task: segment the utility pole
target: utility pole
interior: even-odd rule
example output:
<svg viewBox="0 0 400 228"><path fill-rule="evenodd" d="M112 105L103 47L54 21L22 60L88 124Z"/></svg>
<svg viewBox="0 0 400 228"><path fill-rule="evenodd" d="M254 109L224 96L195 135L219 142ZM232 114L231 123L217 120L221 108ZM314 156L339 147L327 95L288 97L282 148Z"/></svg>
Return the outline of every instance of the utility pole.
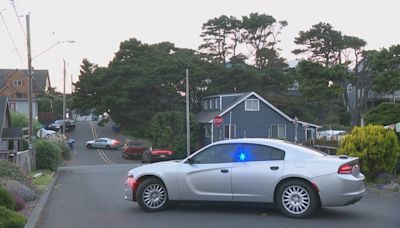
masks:
<svg viewBox="0 0 400 228"><path fill-rule="evenodd" d="M28 63L28 110L29 114L28 123L28 149L32 149L32 100L32 64L31 51L30 32L30 14L26 15L27 37L27 43Z"/></svg>
<svg viewBox="0 0 400 228"><path fill-rule="evenodd" d="M189 114L190 116L189 107L189 76L188 69L186 69L186 119L187 137L187 156L191 155L190 154L190 121Z"/></svg>
<svg viewBox="0 0 400 228"><path fill-rule="evenodd" d="M66 97L65 93L66 87L66 62L67 61L63 60L63 80L64 78L63 87L63 124L62 131L63 135L65 135L65 131L66 125L65 121L66 111Z"/></svg>

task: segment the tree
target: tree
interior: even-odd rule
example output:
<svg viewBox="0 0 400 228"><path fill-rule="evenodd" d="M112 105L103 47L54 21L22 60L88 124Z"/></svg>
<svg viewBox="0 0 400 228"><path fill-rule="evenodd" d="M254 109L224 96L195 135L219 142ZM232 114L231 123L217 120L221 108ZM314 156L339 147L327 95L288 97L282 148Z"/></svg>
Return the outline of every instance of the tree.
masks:
<svg viewBox="0 0 400 228"><path fill-rule="evenodd" d="M282 29L288 25L287 21L278 21L272 16L264 14L252 13L248 16L242 16L242 29L243 27L242 37L243 41L252 49L251 53L255 60L255 66L259 68L276 65L280 66L284 65L284 59L279 57L277 44L281 41L277 38L281 33Z"/></svg>
<svg viewBox="0 0 400 228"><path fill-rule="evenodd" d="M171 112L160 112L154 115L150 122L149 126L147 130L147 135L151 140L154 147L159 148L165 148L172 149L176 158L182 158L186 157L186 134L185 113L176 111ZM193 115L191 115L190 127L191 129L191 151L197 150L196 145L198 141L198 126Z"/></svg>
<svg viewBox="0 0 400 228"><path fill-rule="evenodd" d="M371 56L371 70L376 74L373 80L373 88L376 92L393 94L393 100L395 103L395 92L400 90L400 45L394 45L386 49L384 48L378 52Z"/></svg>
<svg viewBox="0 0 400 228"><path fill-rule="evenodd" d="M400 104L392 103L381 103L380 105L374 108L373 108L367 112L365 117L365 121L367 124L382 125L387 125L395 123L400 122Z"/></svg>
<svg viewBox="0 0 400 228"><path fill-rule="evenodd" d="M354 157L359 157L360 161L361 169L368 179L374 179L382 172L392 173L400 155L400 149L398 140L394 131L385 129L381 126L368 125L367 127L354 127L350 135L346 135L337 152L338 155L345 154Z"/></svg>
<svg viewBox="0 0 400 228"><path fill-rule="evenodd" d="M345 46L341 32L334 30L332 26L328 23L321 22L313 26L309 31L300 31L299 36L295 38L295 44L300 45L304 47L303 49L297 49L293 50L293 54L310 54L309 60L320 63L327 67L342 63L341 62L341 51Z"/></svg>

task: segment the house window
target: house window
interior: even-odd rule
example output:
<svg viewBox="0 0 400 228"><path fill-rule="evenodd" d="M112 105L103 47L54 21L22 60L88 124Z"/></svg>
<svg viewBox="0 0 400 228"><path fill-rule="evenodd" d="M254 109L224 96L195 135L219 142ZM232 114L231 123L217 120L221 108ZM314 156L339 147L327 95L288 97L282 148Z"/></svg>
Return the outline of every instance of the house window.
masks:
<svg viewBox="0 0 400 228"><path fill-rule="evenodd" d="M216 98L215 101L215 109L219 109L219 98Z"/></svg>
<svg viewBox="0 0 400 228"><path fill-rule="evenodd" d="M279 125L271 125L271 138L284 139L286 139L286 125L282 124L277 124Z"/></svg>
<svg viewBox="0 0 400 228"><path fill-rule="evenodd" d="M209 137L207 138L211 137L210 130L211 132L211 125L210 124L206 124L204 127L205 137Z"/></svg>
<svg viewBox="0 0 400 228"><path fill-rule="evenodd" d="M208 108L208 100L204 100L203 106L204 110L207 110Z"/></svg>
<svg viewBox="0 0 400 228"><path fill-rule="evenodd" d="M232 124L230 125L231 127L231 133L229 136L229 125L224 125L224 139L235 138L236 138L236 125Z"/></svg>
<svg viewBox="0 0 400 228"><path fill-rule="evenodd" d="M209 108L212 109L214 108L214 102L213 101L215 100L211 99L209 101Z"/></svg>
<svg viewBox="0 0 400 228"><path fill-rule="evenodd" d="M295 91L299 90L299 82L296 80L294 80L291 86L291 87L288 88L288 90L292 90L293 91L294 90Z"/></svg>
<svg viewBox="0 0 400 228"><path fill-rule="evenodd" d="M257 99L247 99L245 102L245 111L259 111L259 100Z"/></svg>
<svg viewBox="0 0 400 228"><path fill-rule="evenodd" d="M22 81L20 80L13 80L13 86L22 86Z"/></svg>

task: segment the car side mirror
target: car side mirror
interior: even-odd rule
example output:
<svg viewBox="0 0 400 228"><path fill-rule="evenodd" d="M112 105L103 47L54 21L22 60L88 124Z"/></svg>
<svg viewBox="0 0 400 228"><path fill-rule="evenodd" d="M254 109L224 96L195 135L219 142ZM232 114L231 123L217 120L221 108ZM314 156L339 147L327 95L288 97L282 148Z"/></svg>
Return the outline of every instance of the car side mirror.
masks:
<svg viewBox="0 0 400 228"><path fill-rule="evenodd" d="M195 160L191 157L189 158L188 158L187 162L190 164L194 164Z"/></svg>

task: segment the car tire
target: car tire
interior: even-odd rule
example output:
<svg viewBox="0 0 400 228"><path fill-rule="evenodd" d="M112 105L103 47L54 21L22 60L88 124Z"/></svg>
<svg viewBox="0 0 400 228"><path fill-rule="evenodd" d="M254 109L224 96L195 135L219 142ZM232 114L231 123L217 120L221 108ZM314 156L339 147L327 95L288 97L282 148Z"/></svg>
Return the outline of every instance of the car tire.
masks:
<svg viewBox="0 0 400 228"><path fill-rule="evenodd" d="M106 145L105 149L110 150L112 148L108 145Z"/></svg>
<svg viewBox="0 0 400 228"><path fill-rule="evenodd" d="M153 178L149 178L140 183L136 193L136 198L139 205L144 211L153 212L162 210L168 207L168 195L167 190L165 186L159 179Z"/></svg>
<svg viewBox="0 0 400 228"><path fill-rule="evenodd" d="M92 146L91 144L87 144L86 146L89 150L90 148L91 150Z"/></svg>
<svg viewBox="0 0 400 228"><path fill-rule="evenodd" d="M278 187L276 202L280 210L285 216L295 218L305 218L311 216L315 212L318 207L319 203L316 191L312 187L309 183L301 180L292 180L285 182Z"/></svg>

